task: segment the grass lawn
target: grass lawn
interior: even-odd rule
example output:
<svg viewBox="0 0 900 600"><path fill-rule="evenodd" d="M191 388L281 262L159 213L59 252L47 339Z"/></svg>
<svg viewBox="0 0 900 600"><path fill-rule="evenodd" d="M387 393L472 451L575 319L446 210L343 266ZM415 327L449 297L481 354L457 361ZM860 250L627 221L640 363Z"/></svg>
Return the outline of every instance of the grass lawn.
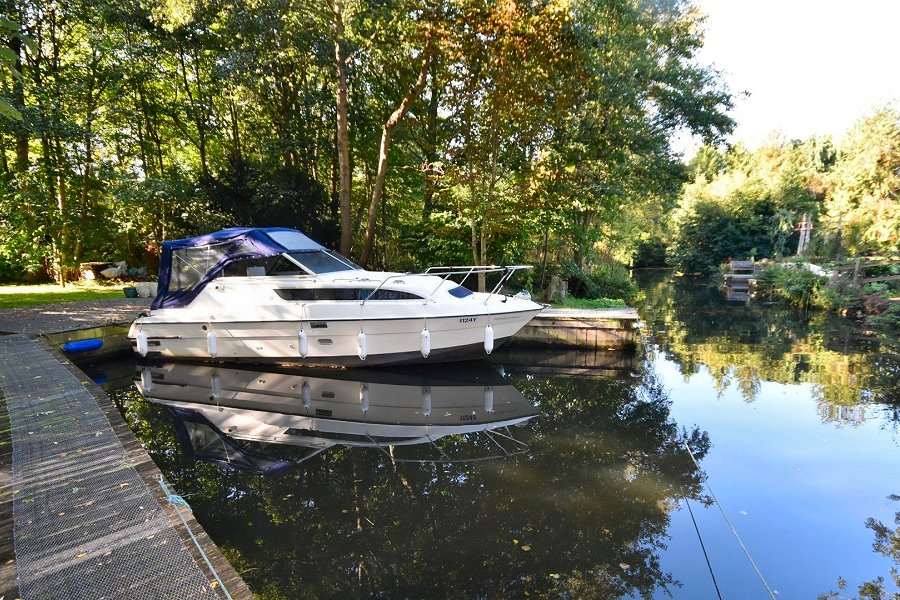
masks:
<svg viewBox="0 0 900 600"><path fill-rule="evenodd" d="M568 296L561 302L554 302L551 307L556 308L583 309L615 308L622 308L627 306L624 300L603 298L595 299L585 299Z"/></svg>
<svg viewBox="0 0 900 600"><path fill-rule="evenodd" d="M124 297L122 286L114 285L102 285L94 283L90 284L69 284L64 289L54 284L28 285L0 285L0 309L66 302Z"/></svg>

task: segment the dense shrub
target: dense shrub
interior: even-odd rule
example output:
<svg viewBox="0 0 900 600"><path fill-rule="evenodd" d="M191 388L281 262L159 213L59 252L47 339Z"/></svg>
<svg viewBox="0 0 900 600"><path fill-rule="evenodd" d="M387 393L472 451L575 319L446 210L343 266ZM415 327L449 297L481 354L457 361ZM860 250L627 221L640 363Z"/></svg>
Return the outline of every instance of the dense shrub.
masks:
<svg viewBox="0 0 900 600"><path fill-rule="evenodd" d="M561 276L568 280L568 290L570 294L578 298L588 298L592 299L601 298L621 299L627 302L635 298L638 292L638 288L632 280L628 269L621 264L608 262L602 262L594 266L588 271L581 269L573 261L562 264Z"/></svg>
<svg viewBox="0 0 900 600"><path fill-rule="evenodd" d="M765 269L757 278L757 292L763 296L784 301L797 308L806 309L812 306L822 306L826 301L823 293L827 279L812 272L801 266L789 267L774 265Z"/></svg>
<svg viewBox="0 0 900 600"><path fill-rule="evenodd" d="M666 266L667 245L660 238L653 238L651 239L643 240L638 244L633 261L633 267L637 268L650 267L661 267Z"/></svg>
<svg viewBox="0 0 900 600"><path fill-rule="evenodd" d="M275 167L233 159L217 178L207 178L201 182L201 186L212 207L231 216L237 226L266 227L276 226L297 228L327 247L336 247L339 240L339 227L336 220L337 210L332 204L324 187L307 173L298 167L279 166Z"/></svg>
<svg viewBox="0 0 900 600"><path fill-rule="evenodd" d="M701 201L681 216L677 233L668 249L668 261L684 273L699 274L710 274L715 272L720 264L731 258L743 260L754 257L772 256L771 222L773 215L772 206L767 202L753 202L734 210L713 201Z"/></svg>
<svg viewBox="0 0 900 600"><path fill-rule="evenodd" d="M900 336L900 304L895 303L890 305L888 309L880 314L873 316L867 318L867 323L873 327L893 335L895 340Z"/></svg>
<svg viewBox="0 0 900 600"><path fill-rule="evenodd" d="M0 282L7 283L18 283L24 281L26 276L25 272L21 267L2 258L0 258Z"/></svg>

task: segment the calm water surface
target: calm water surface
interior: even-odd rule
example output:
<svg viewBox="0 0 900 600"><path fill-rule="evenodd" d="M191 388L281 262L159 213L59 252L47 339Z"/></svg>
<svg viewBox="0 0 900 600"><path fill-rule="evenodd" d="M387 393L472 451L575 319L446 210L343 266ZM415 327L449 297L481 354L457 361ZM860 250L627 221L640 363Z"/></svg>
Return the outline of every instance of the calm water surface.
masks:
<svg viewBox="0 0 900 600"><path fill-rule="evenodd" d="M882 577L892 587L890 546L877 548L877 532L893 533L900 514L900 418L900 361L896 349L866 338L839 320L808 318L773 306L728 305L717 290L651 273L643 275L646 351L637 355L499 355L493 364L459 364L431 370L252 372L199 367L104 365L93 375L106 379L112 397L175 489L189 501L198 520L261 598L631 598L717 598L716 584L723 598L768 598L769 593L723 516L721 506L776 598L813 598L831 591L855 599L859 585Z"/></svg>

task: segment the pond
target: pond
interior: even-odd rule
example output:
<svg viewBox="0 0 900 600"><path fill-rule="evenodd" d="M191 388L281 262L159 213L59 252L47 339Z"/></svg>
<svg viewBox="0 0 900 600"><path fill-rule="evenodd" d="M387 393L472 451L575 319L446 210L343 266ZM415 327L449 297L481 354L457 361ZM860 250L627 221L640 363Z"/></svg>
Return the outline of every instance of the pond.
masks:
<svg viewBox="0 0 900 600"><path fill-rule="evenodd" d="M900 365L897 349L878 344L839 319L801 315L776 306L732 304L706 283L677 280L665 273L642 273L645 348L637 355L600 353L562 358L539 353L500 353L489 362L387 370L240 370L178 365L105 364L86 369L105 386L142 443L228 559L261 598L557 598L717 598L801 598L834 593L857 598L859 586L883 576L888 590L893 590L891 543L900 509Z"/></svg>

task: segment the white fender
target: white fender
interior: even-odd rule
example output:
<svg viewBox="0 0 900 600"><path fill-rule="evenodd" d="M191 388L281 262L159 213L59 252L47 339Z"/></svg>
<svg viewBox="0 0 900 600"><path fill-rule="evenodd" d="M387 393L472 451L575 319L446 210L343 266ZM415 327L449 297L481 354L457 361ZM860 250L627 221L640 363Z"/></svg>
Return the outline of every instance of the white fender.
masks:
<svg viewBox="0 0 900 600"><path fill-rule="evenodd" d="M494 409L494 388L491 386L486 386L484 389L484 409L486 413L492 413Z"/></svg>
<svg viewBox="0 0 900 600"><path fill-rule="evenodd" d="M304 381L301 387L301 392L303 403L304 408L308 410L311 405L311 390L308 381L304 380Z"/></svg>
<svg viewBox="0 0 900 600"><path fill-rule="evenodd" d="M211 358L216 358L217 354L217 339L216 335L214 331L210 331L207 335L207 340L208 352Z"/></svg>
<svg viewBox="0 0 900 600"><path fill-rule="evenodd" d="M489 354L493 351L494 345L494 334L492 326L489 324L485 329L484 348L487 354Z"/></svg>
<svg viewBox="0 0 900 600"><path fill-rule="evenodd" d="M422 356L426 358L429 356L431 347L430 333L427 327L422 329L421 336L421 352Z"/></svg>
<svg viewBox="0 0 900 600"><path fill-rule="evenodd" d="M423 415L427 417L431 414L432 404L432 392L430 386L423 386L422 391L422 407Z"/></svg>
<svg viewBox="0 0 900 600"><path fill-rule="evenodd" d="M308 354L308 337L306 332L302 328L298 334L298 340L299 350L300 356L305 358Z"/></svg>
<svg viewBox="0 0 900 600"><path fill-rule="evenodd" d="M137 349L139 354L143 357L147 356L148 350L148 343L146 334L141 329L137 335Z"/></svg>
<svg viewBox="0 0 900 600"><path fill-rule="evenodd" d="M359 395L360 407L363 413L367 413L369 406L369 390L367 384L361 384L359 391Z"/></svg>
<svg viewBox="0 0 900 600"><path fill-rule="evenodd" d="M218 372L214 372L211 376L211 381L210 383L213 399L217 401L220 399L222 390L221 383L221 378Z"/></svg>
<svg viewBox="0 0 900 600"><path fill-rule="evenodd" d="M141 375L140 377L142 386L145 393L151 392L153 387L152 377L150 369L145 366L141 371Z"/></svg>
<svg viewBox="0 0 900 600"><path fill-rule="evenodd" d="M361 331L358 335L358 355L361 360L365 360L367 356L367 343L366 334Z"/></svg>

